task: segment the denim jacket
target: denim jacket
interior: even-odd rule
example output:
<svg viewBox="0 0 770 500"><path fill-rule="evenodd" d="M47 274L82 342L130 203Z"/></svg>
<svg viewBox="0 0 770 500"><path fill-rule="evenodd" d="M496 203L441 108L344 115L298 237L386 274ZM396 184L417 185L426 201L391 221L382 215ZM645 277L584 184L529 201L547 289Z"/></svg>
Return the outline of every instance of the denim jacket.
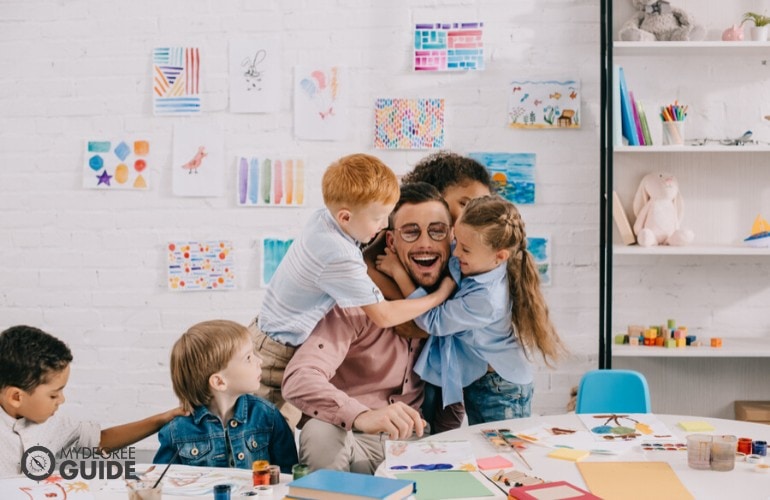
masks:
<svg viewBox="0 0 770 500"><path fill-rule="evenodd" d="M283 473L291 473L291 466L299 462L293 433L283 417L275 406L263 399L252 395L243 395L236 401L233 417L223 426L219 418L213 414L204 406L196 407L190 416L180 416L175 418L161 429L158 435L160 446L153 460L154 463L178 463L196 466L223 467L233 467L251 470L253 461L258 460L268 460L270 464L279 465Z"/></svg>

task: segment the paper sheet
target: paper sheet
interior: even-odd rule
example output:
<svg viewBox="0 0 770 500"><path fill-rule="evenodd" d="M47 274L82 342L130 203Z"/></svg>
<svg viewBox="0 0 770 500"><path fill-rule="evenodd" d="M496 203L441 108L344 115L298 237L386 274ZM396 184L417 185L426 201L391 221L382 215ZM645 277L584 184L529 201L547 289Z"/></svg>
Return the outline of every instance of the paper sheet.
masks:
<svg viewBox="0 0 770 500"><path fill-rule="evenodd" d="M658 498L664 498L668 500L693 500L694 498L685 487L669 464L665 462L578 462L577 466L591 492L605 500L636 500Z"/></svg>

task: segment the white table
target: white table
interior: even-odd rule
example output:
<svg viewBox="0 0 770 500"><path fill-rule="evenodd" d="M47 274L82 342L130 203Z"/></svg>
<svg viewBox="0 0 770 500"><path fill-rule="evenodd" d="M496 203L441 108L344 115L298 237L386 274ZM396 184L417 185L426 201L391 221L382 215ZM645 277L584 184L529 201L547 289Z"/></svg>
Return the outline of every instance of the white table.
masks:
<svg viewBox="0 0 770 500"><path fill-rule="evenodd" d="M666 451L644 452L638 444L621 454L612 456L591 455L583 461L631 461L668 462L684 485L696 499L734 498L743 500L752 499L770 499L770 474L756 472L754 465L743 462L737 462L733 471L725 472L692 469L687 464L687 453L682 451ZM509 420L466 427L428 437L427 440L466 440L470 442L477 459L499 454L482 435L481 429L509 429L514 433L544 425L575 429L586 429L577 414L542 416ZM580 473L574 462L550 458L546 456L552 449L531 444L522 454L533 469L528 469L514 453L501 453L513 463L515 469L548 481L566 480L579 487L587 489ZM684 431L677 423L684 421L701 421L710 423L715 430L703 433L717 435L728 434L755 439L770 440L770 425L730 420L699 417L654 414L682 442L690 432ZM477 477L499 498L506 498L502 492L477 472ZM765 463L770 463L770 457L765 457Z"/></svg>

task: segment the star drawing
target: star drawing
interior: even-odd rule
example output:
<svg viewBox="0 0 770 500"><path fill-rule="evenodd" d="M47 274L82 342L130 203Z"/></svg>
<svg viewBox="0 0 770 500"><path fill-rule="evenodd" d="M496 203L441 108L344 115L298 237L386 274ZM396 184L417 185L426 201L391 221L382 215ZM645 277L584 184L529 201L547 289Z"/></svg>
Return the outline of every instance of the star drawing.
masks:
<svg viewBox="0 0 770 500"><path fill-rule="evenodd" d="M106 170L100 175L96 176L98 180L97 186L103 184L110 186L110 180L112 176L108 174Z"/></svg>

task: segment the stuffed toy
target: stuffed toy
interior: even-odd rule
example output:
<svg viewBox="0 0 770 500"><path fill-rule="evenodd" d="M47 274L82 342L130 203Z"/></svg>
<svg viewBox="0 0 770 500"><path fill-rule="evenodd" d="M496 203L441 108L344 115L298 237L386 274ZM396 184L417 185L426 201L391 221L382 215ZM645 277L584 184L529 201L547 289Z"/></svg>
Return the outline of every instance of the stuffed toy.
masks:
<svg viewBox="0 0 770 500"><path fill-rule="evenodd" d="M631 0L633 5L639 10L634 17L624 23L619 32L620 40L625 41L677 41L700 40L705 37L705 30L701 25L696 25L693 18L688 13L681 9L671 7L669 2L664 0Z"/></svg>
<svg viewBox="0 0 770 500"><path fill-rule="evenodd" d="M694 238L693 232L687 229L681 229L680 225L683 215L683 201L680 195L677 179L669 173L650 173L643 178L638 189L633 202L633 209L636 219L633 227L639 245L645 247L660 245L682 246L691 243Z"/></svg>

